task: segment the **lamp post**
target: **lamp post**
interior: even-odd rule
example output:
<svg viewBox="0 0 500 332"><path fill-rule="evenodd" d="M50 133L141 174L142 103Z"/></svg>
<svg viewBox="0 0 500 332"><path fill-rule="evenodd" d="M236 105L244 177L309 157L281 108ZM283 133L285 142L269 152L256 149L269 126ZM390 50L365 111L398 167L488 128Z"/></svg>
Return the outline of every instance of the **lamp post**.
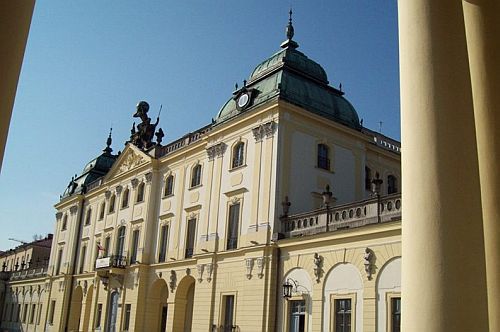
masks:
<svg viewBox="0 0 500 332"><path fill-rule="evenodd" d="M379 174L377 171L375 178L371 181L372 187L372 192L377 198L377 220L379 224L381 222L380 211L380 196L381 186L383 182L382 178L381 180Z"/></svg>

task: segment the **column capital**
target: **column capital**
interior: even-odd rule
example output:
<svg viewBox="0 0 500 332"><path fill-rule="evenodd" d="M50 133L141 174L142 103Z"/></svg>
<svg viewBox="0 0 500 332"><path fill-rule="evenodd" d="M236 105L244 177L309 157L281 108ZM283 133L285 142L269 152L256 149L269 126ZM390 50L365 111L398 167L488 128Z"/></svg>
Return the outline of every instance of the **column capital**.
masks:
<svg viewBox="0 0 500 332"><path fill-rule="evenodd" d="M262 124L257 127L252 129L252 132L256 141L258 142L262 140L264 137L268 138L273 136L276 131L277 127L277 126L276 122L272 121Z"/></svg>
<svg viewBox="0 0 500 332"><path fill-rule="evenodd" d="M225 143L221 142L217 144L211 146L206 149L209 160L212 160L216 158L217 157L221 157L225 153L227 146Z"/></svg>

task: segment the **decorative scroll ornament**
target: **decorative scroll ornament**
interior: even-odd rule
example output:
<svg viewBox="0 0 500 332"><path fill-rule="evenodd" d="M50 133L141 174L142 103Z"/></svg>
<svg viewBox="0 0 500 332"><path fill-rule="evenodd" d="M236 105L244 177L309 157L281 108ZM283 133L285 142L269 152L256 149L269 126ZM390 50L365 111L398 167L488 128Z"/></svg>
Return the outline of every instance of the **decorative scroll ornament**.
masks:
<svg viewBox="0 0 500 332"><path fill-rule="evenodd" d="M372 278L373 270L374 266L375 256L374 251L367 247L365 250L364 259L365 272L366 272L368 280L371 280Z"/></svg>
<svg viewBox="0 0 500 332"><path fill-rule="evenodd" d="M276 122L272 121L271 121L264 124L262 124L258 127L252 129L252 132L256 141L260 141L265 137L269 138L273 136L276 131L277 127L277 126Z"/></svg>
<svg viewBox="0 0 500 332"><path fill-rule="evenodd" d="M136 188L138 185L139 184L139 180L136 178L135 178L131 180L131 184L133 188Z"/></svg>
<svg viewBox="0 0 500 332"><path fill-rule="evenodd" d="M216 158L217 157L221 157L225 153L227 146L225 143L221 142L217 144L211 146L206 149L209 160L212 160Z"/></svg>
<svg viewBox="0 0 500 332"><path fill-rule="evenodd" d="M258 275L259 279L262 279L263 275L264 277L263 269L264 271L265 261L265 257L259 257L256 259Z"/></svg>
<svg viewBox="0 0 500 332"><path fill-rule="evenodd" d="M63 213L59 211L60 212L55 213L57 214L55 215L57 220L60 220L62 217Z"/></svg>
<svg viewBox="0 0 500 332"><path fill-rule="evenodd" d="M147 183L151 182L153 176L152 172L149 172L145 174L145 179Z"/></svg>
<svg viewBox="0 0 500 332"><path fill-rule="evenodd" d="M209 283L212 279L213 265L212 263L211 263L207 263L205 267L206 267L207 277L206 279Z"/></svg>
<svg viewBox="0 0 500 332"><path fill-rule="evenodd" d="M313 267L314 274L316 278L316 282L320 283L320 277L321 279L322 273L323 257L321 256L317 253L315 253L314 256L314 269Z"/></svg>
<svg viewBox="0 0 500 332"><path fill-rule="evenodd" d="M105 198L108 199L109 199L111 195L111 190L110 192L109 190L105 192Z"/></svg>
<svg viewBox="0 0 500 332"><path fill-rule="evenodd" d="M252 258L247 258L245 259L246 271L246 275L247 279L251 279L252 275L252 271L254 264L254 259Z"/></svg>
<svg viewBox="0 0 500 332"><path fill-rule="evenodd" d="M203 275L205 264L199 264L196 266L197 268L198 281L201 283L203 280Z"/></svg>

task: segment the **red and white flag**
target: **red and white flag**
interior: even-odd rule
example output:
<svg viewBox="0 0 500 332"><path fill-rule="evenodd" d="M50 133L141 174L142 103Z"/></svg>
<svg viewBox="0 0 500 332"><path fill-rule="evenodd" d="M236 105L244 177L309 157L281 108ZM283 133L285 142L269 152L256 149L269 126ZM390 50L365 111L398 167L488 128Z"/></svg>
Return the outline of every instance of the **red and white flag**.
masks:
<svg viewBox="0 0 500 332"><path fill-rule="evenodd" d="M100 243L97 243L97 247L99 251L105 251L105 248L100 245Z"/></svg>

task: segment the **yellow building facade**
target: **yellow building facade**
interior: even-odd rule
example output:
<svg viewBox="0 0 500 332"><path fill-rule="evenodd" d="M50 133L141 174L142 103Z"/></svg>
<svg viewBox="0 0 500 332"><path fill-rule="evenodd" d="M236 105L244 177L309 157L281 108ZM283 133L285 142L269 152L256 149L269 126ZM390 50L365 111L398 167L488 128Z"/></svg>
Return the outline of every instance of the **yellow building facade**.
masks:
<svg viewBox="0 0 500 332"><path fill-rule="evenodd" d="M31 294L34 288L37 297L13 314L5 313L2 329L32 331L325 331L399 331L391 322L399 322L401 253L400 147L398 142L363 127L354 108L344 97L344 92L328 85L327 76L322 67L297 50L290 21L281 50L257 66L242 87L236 89L209 125L166 145L161 144L163 133L147 115L150 106L145 102L138 103L135 115L143 122L133 127L130 139L122 153L112 154L110 135L103 153L86 165L81 174L71 180L57 207L56 222L47 277L7 283L9 303L19 303L19 291ZM30 320L29 309L38 298L43 299L38 319Z"/></svg>

